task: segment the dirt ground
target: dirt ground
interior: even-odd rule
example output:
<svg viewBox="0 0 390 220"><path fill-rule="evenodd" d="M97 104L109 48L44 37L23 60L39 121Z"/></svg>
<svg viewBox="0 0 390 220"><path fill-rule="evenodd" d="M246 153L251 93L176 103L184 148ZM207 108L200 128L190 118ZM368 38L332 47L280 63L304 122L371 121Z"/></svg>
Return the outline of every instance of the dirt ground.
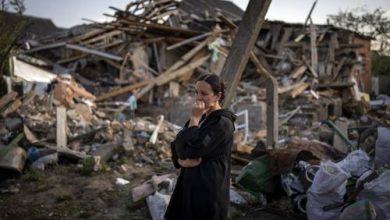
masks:
<svg viewBox="0 0 390 220"><path fill-rule="evenodd" d="M114 168L96 172L89 172L85 170L85 167L81 167L75 164L57 165L48 168L44 171L25 170L24 174L0 181L0 219L73 219L151 219L145 200L135 203L131 202L131 189L149 178L154 174L167 174L167 169L160 166L158 171L150 166L146 167L136 167L126 164L122 166L122 169ZM293 219L285 215L258 210L254 207L246 210L243 210L233 206L230 210L230 219L267 219L271 220L286 219ZM123 185L118 185L114 182L119 177L129 180L131 184ZM174 169L169 171L177 172Z"/></svg>

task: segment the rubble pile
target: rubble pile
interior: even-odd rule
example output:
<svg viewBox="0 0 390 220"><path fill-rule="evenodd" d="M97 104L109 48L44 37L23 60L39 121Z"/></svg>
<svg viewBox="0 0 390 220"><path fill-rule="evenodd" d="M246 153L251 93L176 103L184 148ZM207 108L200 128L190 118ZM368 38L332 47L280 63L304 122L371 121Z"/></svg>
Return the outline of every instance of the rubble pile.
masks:
<svg viewBox="0 0 390 220"><path fill-rule="evenodd" d="M58 73L65 72L70 73L91 92L97 96L99 101L113 97L140 88L135 97L140 98L149 92L155 86L164 87L161 91L170 91L169 95L175 97L180 86L184 86L192 76L210 72L220 74L237 27L236 23L238 17L223 11L219 11L208 18L202 17L202 13L190 13L188 8L192 1L177 2L173 1L138 1L130 3L124 10L115 8L114 21L102 24L96 23L87 28L79 27L77 32L72 30L65 36L48 39L39 46L26 51L21 59L31 62L30 56L42 59L45 67ZM253 51L255 59L252 58L243 75L243 81L255 86L256 91L249 91L256 94L264 89L264 73L257 68L256 59L279 81L278 92L281 96L294 98L307 91L317 105L332 105L333 98L340 97L344 105L355 106L362 99L357 92L359 88L367 91L359 75L368 70L370 63L366 53L362 53L361 49L369 39L360 35L330 26L306 26L267 21L261 31ZM312 53L319 54L309 61ZM158 97L165 94L153 93ZM285 106L282 100L280 106ZM318 99L325 96L325 100ZM354 42L360 40L360 44ZM123 87L129 84L133 86ZM246 91L245 87L240 91Z"/></svg>
<svg viewBox="0 0 390 220"><path fill-rule="evenodd" d="M162 120L158 126L155 118L143 118L139 117L121 122L95 108L82 103L76 103L73 109L66 110L66 114L67 122L65 126L67 142L67 148L69 152L80 159L89 156L99 156L105 162L112 158L115 154L122 152L127 158L140 166L144 163L153 165L170 157L170 143L174 138L177 130L174 125ZM5 119L0 121L1 134L0 139L2 145L8 146L12 143L24 149L26 153L33 148L47 149L56 149L57 141L57 127L56 108L53 103L53 98L49 95L39 96L32 92L22 97L15 96L19 99L10 102L7 106L12 105L20 99L20 106L12 112L9 113ZM15 137L19 137L22 133L26 139L27 143L20 141L14 143ZM105 151L101 149L109 148ZM1 168L7 168L5 165Z"/></svg>

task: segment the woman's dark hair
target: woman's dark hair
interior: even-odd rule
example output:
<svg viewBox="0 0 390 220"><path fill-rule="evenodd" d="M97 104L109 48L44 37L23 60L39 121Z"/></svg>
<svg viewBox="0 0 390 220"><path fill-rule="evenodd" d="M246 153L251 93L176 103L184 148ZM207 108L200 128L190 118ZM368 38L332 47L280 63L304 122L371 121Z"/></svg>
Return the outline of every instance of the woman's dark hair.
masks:
<svg viewBox="0 0 390 220"><path fill-rule="evenodd" d="M199 81L203 81L209 84L211 87L214 93L215 94L219 94L217 93L221 92L221 96L219 100L219 102L222 102L225 97L225 85L221 79L220 78L220 77L215 74L206 74L201 76L196 80Z"/></svg>

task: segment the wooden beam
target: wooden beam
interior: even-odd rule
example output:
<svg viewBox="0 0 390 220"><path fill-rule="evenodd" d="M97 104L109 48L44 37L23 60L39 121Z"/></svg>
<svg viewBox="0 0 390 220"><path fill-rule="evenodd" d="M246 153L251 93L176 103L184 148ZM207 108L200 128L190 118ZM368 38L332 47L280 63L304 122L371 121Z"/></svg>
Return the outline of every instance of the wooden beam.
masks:
<svg viewBox="0 0 390 220"><path fill-rule="evenodd" d="M12 91L12 92L7 94L0 98L0 110L4 107L10 102L16 98L18 94L16 92Z"/></svg>
<svg viewBox="0 0 390 220"><path fill-rule="evenodd" d="M64 42L59 42L61 43L56 43L47 45L29 50L23 53L25 54L29 54L31 53L49 49L51 49L64 46L64 47L75 50L87 53L92 54L109 59L115 60L118 61L122 61L123 58L119 56L114 55L97 50L88 48L81 46L73 44L69 44Z"/></svg>
<svg viewBox="0 0 390 220"><path fill-rule="evenodd" d="M149 140L149 142L153 143L151 144L156 144L158 138L158 134L164 120L164 115L160 115L159 118L159 119L158 123L153 132Z"/></svg>
<svg viewBox="0 0 390 220"><path fill-rule="evenodd" d="M300 78L307 69L307 66L303 65L302 65L298 67L297 67L290 76L291 78L295 79Z"/></svg>
<svg viewBox="0 0 390 220"><path fill-rule="evenodd" d="M56 110L56 116L57 120L56 127L56 139L57 147L66 147L67 145L67 140L66 129L67 121L66 108L64 107L57 107Z"/></svg>
<svg viewBox="0 0 390 220"><path fill-rule="evenodd" d="M59 43L55 43L46 45L32 49L25 51L24 54L28 54L44 50L51 49L64 46L66 45L66 42L57 42Z"/></svg>
<svg viewBox="0 0 390 220"><path fill-rule="evenodd" d="M279 124L278 97L278 83L276 79L272 75L262 64L256 56L252 50L251 55L251 60L255 65L258 71L266 75L266 102L267 106L266 110L267 118L266 124L267 132L267 148L269 149L278 148L278 128Z"/></svg>
<svg viewBox="0 0 390 220"><path fill-rule="evenodd" d="M67 58L62 59L57 61L56 64L60 64L59 65L70 62L75 61L81 59L88 56L86 55L88 54L84 54L83 52L83 54Z"/></svg>
<svg viewBox="0 0 390 220"><path fill-rule="evenodd" d="M331 39L329 47L329 62L334 63L335 59L335 50L338 45L337 38L337 34L333 33L331 36Z"/></svg>
<svg viewBox="0 0 390 220"><path fill-rule="evenodd" d="M111 91L108 93L102 95L96 98L96 102L100 101L113 97L117 96L126 92L128 92L138 88L142 87L151 83L153 81L149 80L145 80L140 82L127 86Z"/></svg>
<svg viewBox="0 0 390 220"><path fill-rule="evenodd" d="M273 77L268 77L267 79L266 92L266 101L267 107L266 111L267 113L267 118L266 122L267 126L267 149L270 149L277 148L278 144L278 124L279 118L278 103L277 80Z"/></svg>
<svg viewBox="0 0 390 220"><path fill-rule="evenodd" d="M207 37L211 35L212 33L213 32L210 32L206 33L196 36L192 38L187 39L175 44L168 47L167 46L167 50L171 50L182 46L190 43L194 41L202 39Z"/></svg>
<svg viewBox="0 0 390 220"><path fill-rule="evenodd" d="M4 118L8 115L14 112L21 107L22 103L20 98L17 99L10 104L6 106L2 111L1 109L1 113L0 115Z"/></svg>
<svg viewBox="0 0 390 220"><path fill-rule="evenodd" d="M159 86L160 86L186 73L200 66L207 60L210 58L210 54L203 57L177 70L160 76L155 79L156 84Z"/></svg>
<svg viewBox="0 0 390 220"><path fill-rule="evenodd" d="M77 45L69 44L65 44L66 48L72 49L80 51L102 57L118 61L122 61L123 58L119 56L114 55L104 52L93 49L88 48Z"/></svg>
<svg viewBox="0 0 390 220"><path fill-rule="evenodd" d="M159 58L158 48L156 44L157 43L152 43L152 48L153 54L156 64L157 70L158 72L162 72L162 70Z"/></svg>
<svg viewBox="0 0 390 220"><path fill-rule="evenodd" d="M171 72L165 72L153 80L154 81L145 87L135 95L138 100L140 98L148 92L156 85L160 86L165 84L176 78L181 76L191 71L200 66L207 60L210 58L210 54L206 56L201 58L188 64L181 68L175 71Z"/></svg>
<svg viewBox="0 0 390 220"><path fill-rule="evenodd" d="M126 25L131 27L132 26L141 27L147 31L150 30L155 30L167 33L167 34L170 33L177 35L182 35L188 37L190 37L195 36L201 34L198 32L182 28L171 27L163 24L153 23L144 23L136 21L124 20L120 20L119 22Z"/></svg>
<svg viewBox="0 0 390 220"><path fill-rule="evenodd" d="M233 98L236 89L241 78L241 76L246 66L252 49L257 39L266 14L270 4L272 0L251 0L248 5L241 22L236 36L231 47L226 61L222 71L221 77L227 84L227 91L224 103L224 107L228 106Z"/></svg>
<svg viewBox="0 0 390 220"><path fill-rule="evenodd" d="M311 49L311 66L314 71L314 72L318 73L318 58L316 41L317 37L316 30L316 26L313 24L311 24L310 27L310 31Z"/></svg>
<svg viewBox="0 0 390 220"><path fill-rule="evenodd" d="M268 31L266 36L264 40L264 42L262 46L263 50L264 49L268 48L268 46L270 42L272 37L272 33L269 31Z"/></svg>
<svg viewBox="0 0 390 220"><path fill-rule="evenodd" d="M169 84L169 96L173 98L178 97L179 97L180 85L181 84L171 81Z"/></svg>
<svg viewBox="0 0 390 220"><path fill-rule="evenodd" d="M291 93L292 98L294 98L299 95L306 89L311 85L308 83L302 82L304 83L300 83L300 85L296 87L294 87L293 91Z"/></svg>
<svg viewBox="0 0 390 220"><path fill-rule="evenodd" d="M278 90L278 94L282 94L293 90L297 88L302 86L302 85L306 83L304 82L297 82L297 83L290 85L282 87L279 87Z"/></svg>
<svg viewBox="0 0 390 220"><path fill-rule="evenodd" d="M332 76L332 81L335 81L339 75L340 72L347 59L346 57L342 57L340 61L339 61L337 65L334 69L333 78Z"/></svg>
<svg viewBox="0 0 390 220"><path fill-rule="evenodd" d="M136 98L138 99L151 90L154 86L157 81L159 86L167 82L164 78L168 78L173 75L181 76L181 75L198 67L200 65L196 65L192 64L194 66L188 69L189 65L183 67L183 68L179 69L177 69L185 64L201 50L203 49L212 38L208 36L208 38L188 52L178 61L171 66L165 71L158 76L154 81L145 87L140 91L136 94ZM198 64L200 63L195 63Z"/></svg>
<svg viewBox="0 0 390 220"><path fill-rule="evenodd" d="M284 48L284 44L289 41L290 36L291 37L293 30L293 28L289 27L291 28L284 28L284 32L282 36L282 38L277 47L278 54L280 54L282 48Z"/></svg>
<svg viewBox="0 0 390 220"><path fill-rule="evenodd" d="M128 52L125 56L125 58L123 60L121 65L115 66L118 68L119 66L119 78L122 82L125 78L125 69L129 59L130 59L131 54Z"/></svg>
<svg viewBox="0 0 390 220"><path fill-rule="evenodd" d="M166 73L175 70L180 67L186 63L208 44L208 42L210 42L212 38L210 37L199 44L188 52L178 61L168 68L165 72L165 73L161 74L162 75Z"/></svg>
<svg viewBox="0 0 390 220"><path fill-rule="evenodd" d="M318 74L317 71L315 71L312 67L307 61L308 60L305 60L305 63L307 67L309 70L308 72L311 73L314 78L318 78ZM304 58L303 59L307 59L303 56Z"/></svg>
<svg viewBox="0 0 390 220"><path fill-rule="evenodd" d="M313 4L310 10L306 19L305 20L304 26L306 26L310 18L311 21L311 16L314 9L317 3L317 0L313 3Z"/></svg>
<svg viewBox="0 0 390 220"><path fill-rule="evenodd" d="M104 33L110 31L106 29L94 29L92 30L87 32L81 35L79 35L73 38L68 41L70 43L76 43L93 37L96 36L104 34Z"/></svg>
<svg viewBox="0 0 390 220"><path fill-rule="evenodd" d="M279 41L280 34L282 29L282 25L280 23L278 24L272 25L270 30L272 34L272 38L271 45L270 49L273 50L275 50Z"/></svg>
<svg viewBox="0 0 390 220"><path fill-rule="evenodd" d="M113 31L102 34L90 39L81 42L77 45L83 46L87 46L86 45L94 43L98 41L104 41L106 39L114 37L116 35L120 35L124 33L123 31L117 30L113 30Z"/></svg>

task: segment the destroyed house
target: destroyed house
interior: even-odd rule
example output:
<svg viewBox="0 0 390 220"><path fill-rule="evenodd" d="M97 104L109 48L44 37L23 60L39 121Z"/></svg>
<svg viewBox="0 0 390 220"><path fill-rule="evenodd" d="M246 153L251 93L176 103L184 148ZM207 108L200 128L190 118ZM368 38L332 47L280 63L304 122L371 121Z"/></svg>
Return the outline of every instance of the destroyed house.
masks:
<svg viewBox="0 0 390 220"><path fill-rule="evenodd" d="M256 43L256 47L264 62L276 75L293 71L292 67L300 62L307 64L311 64L309 70L318 76L319 86L333 86L341 87L350 85L345 84L350 74L353 74L356 78L358 86L362 92L370 93L371 89L371 56L370 54L372 38L362 35L358 33L328 25L316 25L312 32L309 27L302 24L294 24L276 21L266 21L263 26ZM311 42L311 34L315 34L315 41ZM314 51L316 59L311 58Z"/></svg>
<svg viewBox="0 0 390 220"><path fill-rule="evenodd" d="M25 55L45 59L46 67L56 73L70 73L101 101L106 99L125 100L131 90L138 89L136 97L150 103L154 100L164 99L168 90L177 96L179 90L187 92L191 84L191 79L195 79L199 74L212 72L217 74L221 72L240 21L236 18L242 15L242 10L227 1L203 1L198 5L194 5L192 0L178 1L172 0L142 4L138 2L132 2L123 10L111 7L115 11L112 22L91 25L80 29L81 33L63 38L53 38L48 44L25 51ZM253 49L253 54L278 82L278 93L281 97L279 105L283 106L283 97L297 98L302 94L313 93L318 102L326 102L323 95L320 100L318 92L330 90L336 94L330 96L323 109L326 113L315 117L319 119L325 119L330 115L341 116L341 104L352 107L362 98L358 91L370 92L370 38L328 25L316 25L308 26L275 21L265 21ZM247 90L240 86L237 94L245 96L256 95L263 101L265 84L264 75L258 69L254 61L250 58L242 77L243 85L253 86L250 92L239 92ZM258 112L250 113L249 119L257 118ZM252 124L262 127L260 121Z"/></svg>

